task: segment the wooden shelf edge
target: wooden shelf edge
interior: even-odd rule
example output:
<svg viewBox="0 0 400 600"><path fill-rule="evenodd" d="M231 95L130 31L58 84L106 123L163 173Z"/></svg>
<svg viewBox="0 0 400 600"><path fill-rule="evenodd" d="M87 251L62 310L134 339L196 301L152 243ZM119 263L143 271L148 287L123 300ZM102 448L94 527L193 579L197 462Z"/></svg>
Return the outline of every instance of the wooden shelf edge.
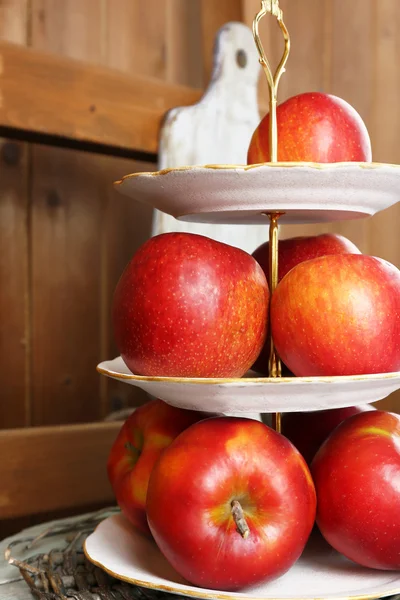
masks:
<svg viewBox="0 0 400 600"><path fill-rule="evenodd" d="M51 143L55 140L71 140L73 146L97 144L103 153L130 155L141 153L156 154L158 150L159 129L166 112L174 107L191 105L199 101L203 92L200 90L164 82L160 80L136 75L127 75L121 72L39 52L6 42L0 42L0 129L18 132L14 136L24 139L27 135L43 136L44 143Z"/></svg>
<svg viewBox="0 0 400 600"><path fill-rule="evenodd" d="M106 474L106 464L109 452L123 422L98 423L17 429L0 431L0 454L3 458L0 468L1 487L0 492L0 519L18 517L30 514L37 514L95 504L113 504L115 500Z"/></svg>

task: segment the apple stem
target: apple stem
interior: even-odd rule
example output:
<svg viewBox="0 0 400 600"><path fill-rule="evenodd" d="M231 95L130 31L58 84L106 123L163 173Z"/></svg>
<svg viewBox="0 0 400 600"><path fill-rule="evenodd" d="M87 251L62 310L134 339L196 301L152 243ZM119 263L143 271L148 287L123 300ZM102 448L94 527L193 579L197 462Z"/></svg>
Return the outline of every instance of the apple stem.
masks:
<svg viewBox="0 0 400 600"><path fill-rule="evenodd" d="M129 441L125 443L125 449L126 449L133 454L136 459L138 458L140 454L140 450L133 445L130 441Z"/></svg>
<svg viewBox="0 0 400 600"><path fill-rule="evenodd" d="M245 518L242 507L239 501L233 500L231 504L231 509L232 515L236 525L238 533L245 539L249 536L250 530Z"/></svg>

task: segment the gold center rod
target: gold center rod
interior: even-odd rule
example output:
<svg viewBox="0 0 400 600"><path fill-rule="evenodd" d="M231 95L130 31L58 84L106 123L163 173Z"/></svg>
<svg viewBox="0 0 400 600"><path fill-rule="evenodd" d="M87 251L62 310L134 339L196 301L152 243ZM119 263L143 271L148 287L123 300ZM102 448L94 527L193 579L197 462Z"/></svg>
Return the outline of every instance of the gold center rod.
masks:
<svg viewBox="0 0 400 600"><path fill-rule="evenodd" d="M274 413L272 416L272 427L277 433L281 433L281 413Z"/></svg>
<svg viewBox="0 0 400 600"><path fill-rule="evenodd" d="M278 284L278 230L278 221L282 213L270 213L268 216L270 221L269 232L269 277L270 299L270 307L271 305L271 298ZM269 316L269 336L270 344L269 367L269 377L281 377L282 370L281 366L281 362L277 354L273 341L271 329L271 313ZM279 433L281 433L281 414L276 412L273 416L273 428Z"/></svg>
<svg viewBox="0 0 400 600"><path fill-rule="evenodd" d="M280 213L272 213L268 215L270 221L269 234L269 280L270 296L271 298L278 284L278 220L281 215ZM269 373L270 377L281 377L281 363L275 349L271 332L270 334L270 345L269 368ZM271 326L271 318L268 319Z"/></svg>

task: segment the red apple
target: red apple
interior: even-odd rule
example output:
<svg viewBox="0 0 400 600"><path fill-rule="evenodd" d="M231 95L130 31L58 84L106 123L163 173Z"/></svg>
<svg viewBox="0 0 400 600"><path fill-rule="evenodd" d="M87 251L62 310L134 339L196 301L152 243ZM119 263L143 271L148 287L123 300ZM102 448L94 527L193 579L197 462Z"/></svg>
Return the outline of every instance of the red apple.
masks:
<svg viewBox="0 0 400 600"><path fill-rule="evenodd" d="M114 443L110 452L107 465L108 475L118 504L124 514L135 527L145 533L149 534L145 509L147 490L149 478L154 465L161 452L185 429L194 423L208 416L203 413L179 409L168 405L160 400L153 400L137 409L124 423Z"/></svg>
<svg viewBox="0 0 400 600"><path fill-rule="evenodd" d="M378 569L400 570L400 416L379 411L372 411L353 416L340 425L320 449L311 465L316 487L318 501L317 522L321 532L328 542L337 550L353 561L367 567Z"/></svg>
<svg viewBox="0 0 400 600"><path fill-rule="evenodd" d="M321 257L298 264L278 284L271 301L271 329L277 352L289 369L297 376L336 376L400 371L400 272L396 267L381 259L365 255L343 254Z"/></svg>
<svg viewBox="0 0 400 600"><path fill-rule="evenodd" d="M326 233L316 236L288 238L279 242L278 275L279 282L294 266L300 263L317 257L332 254L343 254L347 253L360 254L360 252L356 245L342 235ZM253 256L261 266L265 274L268 282L269 280L269 242L265 242L254 251ZM268 376L269 348L269 343L266 343L252 368L262 374ZM291 372L283 364L283 376L290 376Z"/></svg>
<svg viewBox="0 0 400 600"><path fill-rule="evenodd" d="M354 243L342 235L330 233L326 233L316 236L306 236L283 239L279 243L278 268L278 278L279 282L293 267L302 262L321 256L336 254L360 254L360 251ZM254 251L252 255L262 268L269 282L269 242L267 241L261 245Z"/></svg>
<svg viewBox="0 0 400 600"><path fill-rule="evenodd" d="M264 273L256 261L244 251L199 235L184 233L170 233L153 237L139 249L125 270L116 288L113 305L113 322L116 342L124 361L132 372L146 376L191 377L241 377L253 364L263 345L266 333L269 292Z"/></svg>
<svg viewBox="0 0 400 600"><path fill-rule="evenodd" d="M192 426L180 435L163 453L155 466L150 479L147 500L147 511L149 526L161 551L178 573L195 585L208 588L233 591L277 577L287 571L300 556L314 524L316 505L314 486L307 466L303 458L288 440L260 422L244 418L221 417L206 420Z"/></svg>
<svg viewBox="0 0 400 600"><path fill-rule="evenodd" d="M336 428L338 425L353 415L376 409L371 405L365 405L303 413L304 412L288 413L282 414L282 434L290 440L302 455L308 464L311 464L312 460L322 444Z"/></svg>
<svg viewBox="0 0 400 600"><path fill-rule="evenodd" d="M297 95L280 104L277 108L278 136L278 160L284 162L297 161L327 163L353 161L370 162L372 158L370 138L366 127L362 119L353 107L341 98L318 92L311 92ZM269 115L267 114L259 124L252 137L248 152L248 164L256 164L270 161L269 137Z"/></svg>

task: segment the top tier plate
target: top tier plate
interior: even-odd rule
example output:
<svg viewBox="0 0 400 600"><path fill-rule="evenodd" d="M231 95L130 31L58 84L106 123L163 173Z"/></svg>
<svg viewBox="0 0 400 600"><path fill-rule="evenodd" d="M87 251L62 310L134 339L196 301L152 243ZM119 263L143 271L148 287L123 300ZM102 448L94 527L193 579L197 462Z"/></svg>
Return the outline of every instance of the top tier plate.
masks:
<svg viewBox="0 0 400 600"><path fill-rule="evenodd" d="M180 220L194 222L220 224L261 224L267 222L266 212L284 212L281 223L317 223L360 218L370 216L397 203L400 199L400 166L374 163L342 163L322 164L298 163L267 163L259 165L212 165L176 168L152 173L137 173L129 175L115 183L120 192L134 199L148 204Z"/></svg>

